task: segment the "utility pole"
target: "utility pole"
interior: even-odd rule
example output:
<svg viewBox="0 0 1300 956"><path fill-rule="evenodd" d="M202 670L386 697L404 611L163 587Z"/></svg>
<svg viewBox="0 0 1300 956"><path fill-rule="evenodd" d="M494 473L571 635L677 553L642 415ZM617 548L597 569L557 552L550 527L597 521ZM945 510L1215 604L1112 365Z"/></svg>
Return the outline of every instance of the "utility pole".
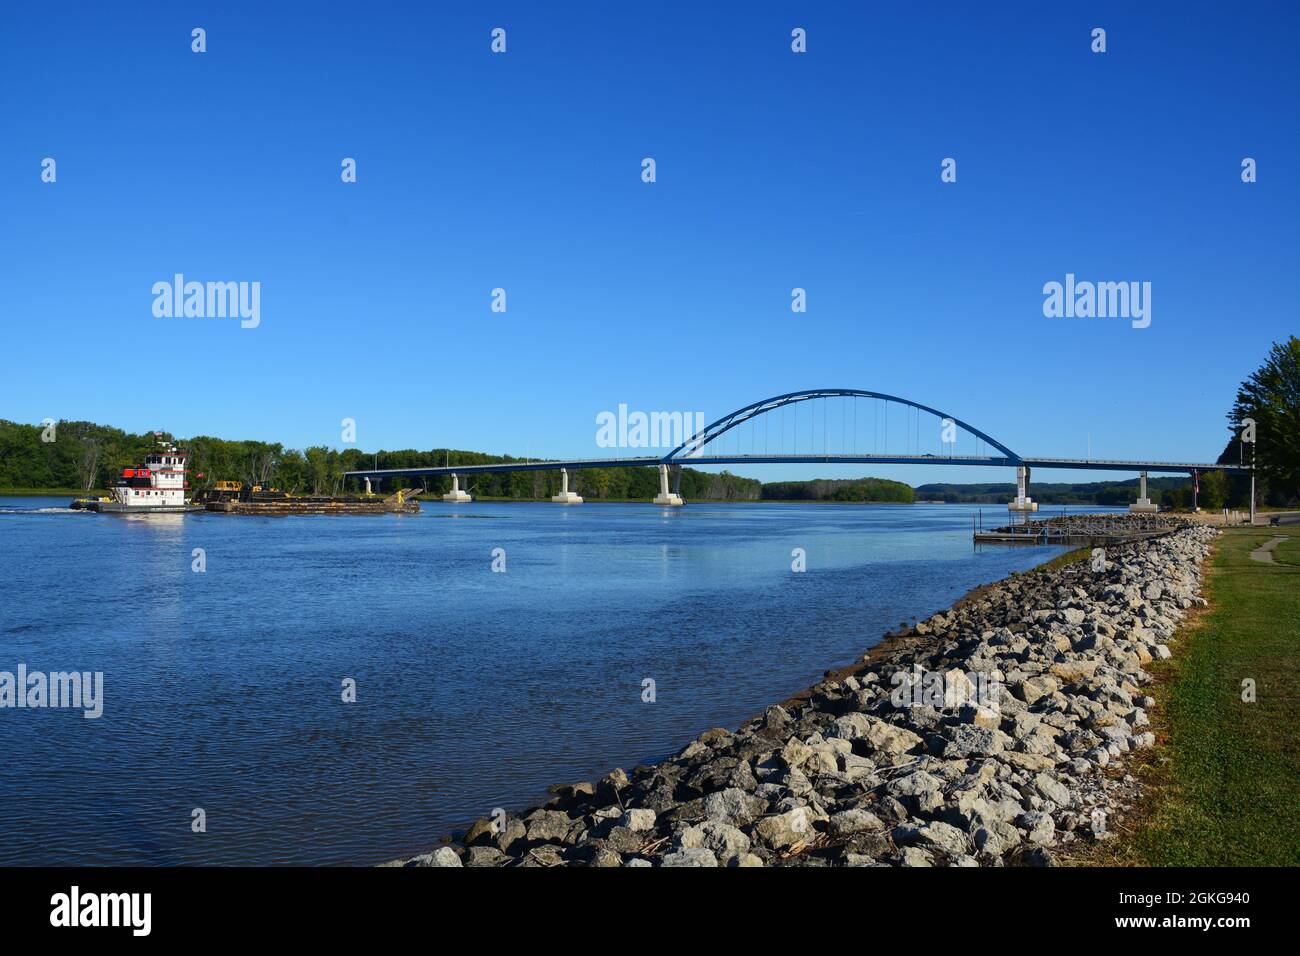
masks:
<svg viewBox="0 0 1300 956"><path fill-rule="evenodd" d="M1255 443L1252 441L1252 457L1250 481L1250 525L1254 527L1256 516L1255 470Z"/></svg>
<svg viewBox="0 0 1300 956"><path fill-rule="evenodd" d="M1255 450L1257 441L1256 424L1252 418L1242 418L1238 424L1243 427L1238 441L1239 449L1239 464L1244 463L1244 445L1250 442L1252 449L1252 457L1250 469L1250 487L1249 520L1251 526L1255 524L1256 512L1255 476L1256 454Z"/></svg>

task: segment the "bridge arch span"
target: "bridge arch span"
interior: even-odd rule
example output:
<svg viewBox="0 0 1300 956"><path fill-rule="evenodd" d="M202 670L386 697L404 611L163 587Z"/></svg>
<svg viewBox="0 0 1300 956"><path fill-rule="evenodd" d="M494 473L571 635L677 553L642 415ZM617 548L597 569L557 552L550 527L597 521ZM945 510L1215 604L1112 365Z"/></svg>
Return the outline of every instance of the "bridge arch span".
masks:
<svg viewBox="0 0 1300 956"><path fill-rule="evenodd" d="M818 398L841 397L878 399L911 407L943 419L949 419L958 427L1002 452L1013 464L1021 461L1021 457L1006 446L982 431L954 416L931 407L905 398L869 390L829 388L798 391L772 397L751 404L718 419L673 449L660 460L666 465L687 461L708 443L747 421L782 407Z"/></svg>

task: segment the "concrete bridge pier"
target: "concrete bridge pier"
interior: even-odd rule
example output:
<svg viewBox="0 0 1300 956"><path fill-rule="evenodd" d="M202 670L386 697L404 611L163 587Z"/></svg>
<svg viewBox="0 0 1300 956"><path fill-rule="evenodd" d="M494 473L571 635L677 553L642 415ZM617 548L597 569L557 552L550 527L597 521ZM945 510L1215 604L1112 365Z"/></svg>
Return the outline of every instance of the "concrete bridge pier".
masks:
<svg viewBox="0 0 1300 956"><path fill-rule="evenodd" d="M684 502L680 495L669 490L668 465L660 463L659 467L660 479L660 494L654 499L653 503L662 506L682 506Z"/></svg>
<svg viewBox="0 0 1300 956"><path fill-rule="evenodd" d="M473 499L469 494L459 489L458 476L452 473L452 488L449 493L443 495L443 500L448 502L457 503L469 502Z"/></svg>
<svg viewBox="0 0 1300 956"><path fill-rule="evenodd" d="M1037 512L1039 503L1033 501L1029 496L1028 489L1030 477L1030 469L1026 466L1017 466L1017 497L1007 505L1010 512Z"/></svg>
<svg viewBox="0 0 1300 956"><path fill-rule="evenodd" d="M583 503L583 498L570 490L569 491L567 469L560 469L561 479L561 488L560 493L552 497L552 502L563 504L579 504Z"/></svg>
<svg viewBox="0 0 1300 956"><path fill-rule="evenodd" d="M1136 502L1130 506L1129 511L1135 513L1151 513L1158 512L1159 508L1158 505L1154 505L1148 497L1147 480L1147 472L1143 470L1140 474L1140 485L1139 496Z"/></svg>

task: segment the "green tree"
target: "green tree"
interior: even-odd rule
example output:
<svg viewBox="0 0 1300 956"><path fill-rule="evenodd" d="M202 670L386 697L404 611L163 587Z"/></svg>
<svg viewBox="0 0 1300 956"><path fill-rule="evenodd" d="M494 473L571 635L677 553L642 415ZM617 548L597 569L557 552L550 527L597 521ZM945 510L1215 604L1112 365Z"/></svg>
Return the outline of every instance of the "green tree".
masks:
<svg viewBox="0 0 1300 956"><path fill-rule="evenodd" d="M1225 506L1228 494L1228 484L1224 473L1219 471L1204 472L1200 477L1200 487L1198 499L1199 506L1209 511L1219 511Z"/></svg>
<svg viewBox="0 0 1300 956"><path fill-rule="evenodd" d="M313 446L304 450L307 467L307 482L310 486L312 493L317 495L331 493L337 481L341 481L341 473L337 466L338 462L337 452L325 446Z"/></svg>
<svg viewBox="0 0 1300 956"><path fill-rule="evenodd" d="M1256 429L1255 461L1257 477L1272 491L1291 501L1300 499L1300 339L1293 335L1283 344L1274 343L1264 364L1240 385L1229 419L1235 435L1226 456L1240 437L1246 419L1253 419ZM1250 460L1251 448L1245 450L1246 462Z"/></svg>

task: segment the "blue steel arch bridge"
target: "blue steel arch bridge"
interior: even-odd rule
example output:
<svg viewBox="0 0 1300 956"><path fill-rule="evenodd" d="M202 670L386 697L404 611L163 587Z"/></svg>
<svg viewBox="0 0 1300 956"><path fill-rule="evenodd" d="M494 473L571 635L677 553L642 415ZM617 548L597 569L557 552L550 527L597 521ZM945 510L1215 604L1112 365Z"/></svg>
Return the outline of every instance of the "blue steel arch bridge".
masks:
<svg viewBox="0 0 1300 956"><path fill-rule="evenodd" d="M346 471L345 477L368 481L445 476L453 478L453 491L446 500L470 500L459 488L459 479L477 474L522 471L561 471L563 491L553 500L574 503L582 500L568 490L568 472L594 468L659 467L661 484L660 504L682 504L678 491L681 466L768 464L854 464L1003 467L1016 469L1018 497L1008 506L1015 510L1034 510L1028 489L1031 469L1099 470L1137 473L1142 481L1136 510L1152 510L1146 493L1147 473L1186 474L1212 470L1249 474L1250 465L1222 465L1211 462L1044 457L1021 455L982 430L949 413L900 396L859 389L828 388L790 392L745 405L681 439L664 455L630 455L562 460L517 460L480 464L447 464L405 468ZM838 421L826 404L834 399L840 405Z"/></svg>

